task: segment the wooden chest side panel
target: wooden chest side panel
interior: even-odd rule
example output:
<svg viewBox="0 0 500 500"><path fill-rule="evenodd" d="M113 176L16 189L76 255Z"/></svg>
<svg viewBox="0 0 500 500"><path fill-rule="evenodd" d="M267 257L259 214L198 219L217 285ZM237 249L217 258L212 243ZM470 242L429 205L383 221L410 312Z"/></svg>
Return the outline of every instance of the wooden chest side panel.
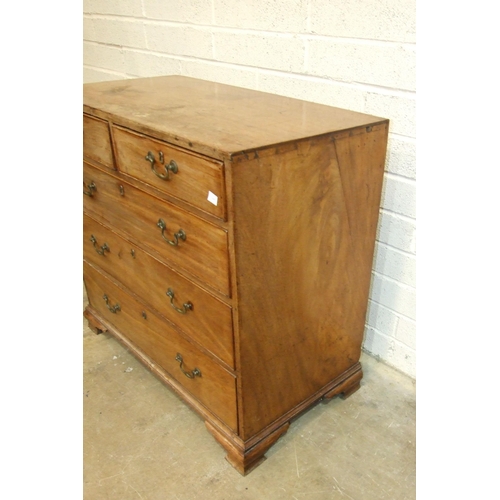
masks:
<svg viewBox="0 0 500 500"><path fill-rule="evenodd" d="M353 259L352 271L355 280L358 285L358 298L360 305L364 307L357 316L351 319L353 332L364 330L365 320L368 301L374 250L380 207L383 177L386 155L388 132L388 123L370 128L371 132L350 136L344 135L335 139L337 159L341 176L352 245Z"/></svg>
<svg viewBox="0 0 500 500"><path fill-rule="evenodd" d="M350 226L350 219L367 218L376 221L382 172L366 168L363 182L373 185L368 198L349 212L345 197L344 182L362 182L353 172L358 164L342 156L344 178L338 164L336 146L331 136L285 145L281 150L269 150L252 159L234 163L232 169L233 183L234 235L238 308L238 332L241 375L241 438L248 439L323 387L358 362L362 339L369 274L360 283L357 268L370 269L373 255L367 251L372 245L359 246L355 252ZM365 134L364 126L358 133Z"/></svg>

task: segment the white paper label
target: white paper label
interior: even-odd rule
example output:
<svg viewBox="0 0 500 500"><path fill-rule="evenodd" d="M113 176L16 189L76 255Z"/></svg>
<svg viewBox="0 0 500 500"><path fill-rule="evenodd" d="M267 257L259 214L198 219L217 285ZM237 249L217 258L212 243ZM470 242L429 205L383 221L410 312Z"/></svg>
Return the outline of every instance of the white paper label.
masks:
<svg viewBox="0 0 500 500"><path fill-rule="evenodd" d="M210 190L208 193L208 201L216 206L217 206L218 202L218 196L213 193Z"/></svg>

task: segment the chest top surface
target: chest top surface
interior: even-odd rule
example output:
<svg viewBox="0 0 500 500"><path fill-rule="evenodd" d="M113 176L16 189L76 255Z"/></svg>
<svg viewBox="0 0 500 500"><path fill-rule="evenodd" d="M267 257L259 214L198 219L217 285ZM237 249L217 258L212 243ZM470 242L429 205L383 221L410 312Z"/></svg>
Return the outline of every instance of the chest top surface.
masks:
<svg viewBox="0 0 500 500"><path fill-rule="evenodd" d="M365 114L277 95L181 76L156 77L85 84L83 94L84 111L146 133L158 134L165 139L200 150L207 148L229 155L244 151L256 150L267 146L383 122L388 120Z"/></svg>

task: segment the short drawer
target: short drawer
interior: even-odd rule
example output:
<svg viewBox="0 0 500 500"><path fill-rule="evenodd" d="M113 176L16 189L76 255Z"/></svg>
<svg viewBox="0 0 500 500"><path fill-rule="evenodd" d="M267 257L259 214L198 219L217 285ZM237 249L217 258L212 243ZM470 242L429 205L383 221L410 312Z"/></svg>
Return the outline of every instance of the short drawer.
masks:
<svg viewBox="0 0 500 500"><path fill-rule="evenodd" d="M114 126L113 133L116 149L118 170L147 183L202 210L225 220L226 213L225 192L223 174L223 163L217 160L204 157L168 144L158 140Z"/></svg>
<svg viewBox="0 0 500 500"><path fill-rule="evenodd" d="M84 214L84 259L105 271L158 311L197 342L234 369L234 361L231 308L150 255L139 247L121 237L110 229Z"/></svg>
<svg viewBox="0 0 500 500"><path fill-rule="evenodd" d="M151 310L145 307L114 283L110 281L84 260L84 278L90 306L117 329L153 361L160 366L209 410L233 430L237 430L236 393L236 377L226 370L177 333L174 329Z"/></svg>
<svg viewBox="0 0 500 500"><path fill-rule="evenodd" d="M84 157L95 161L110 168L114 168L113 156L111 144L109 126L107 122L84 114L83 117L83 153Z"/></svg>
<svg viewBox="0 0 500 500"><path fill-rule="evenodd" d="M203 281L211 287L229 296L228 240L226 231L221 228L171 204L142 191L127 183L84 162L84 202L84 211L100 222L117 229L119 233L124 234L137 243L153 250L171 267L177 271L184 271Z"/></svg>

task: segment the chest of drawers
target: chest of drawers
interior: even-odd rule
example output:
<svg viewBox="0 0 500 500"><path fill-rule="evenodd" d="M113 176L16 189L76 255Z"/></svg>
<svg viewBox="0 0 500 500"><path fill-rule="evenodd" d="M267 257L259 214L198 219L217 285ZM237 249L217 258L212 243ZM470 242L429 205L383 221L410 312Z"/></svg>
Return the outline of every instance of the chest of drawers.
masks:
<svg viewBox="0 0 500 500"><path fill-rule="evenodd" d="M347 396L359 388L362 372L359 360L365 320L389 126L386 119L279 96L178 76L167 76L84 85L83 239L84 243L84 280L90 302L84 313L93 331L112 333L203 418L208 429L225 449L228 461L243 475L262 462L265 452L287 430L291 420L319 400L340 394Z"/></svg>

